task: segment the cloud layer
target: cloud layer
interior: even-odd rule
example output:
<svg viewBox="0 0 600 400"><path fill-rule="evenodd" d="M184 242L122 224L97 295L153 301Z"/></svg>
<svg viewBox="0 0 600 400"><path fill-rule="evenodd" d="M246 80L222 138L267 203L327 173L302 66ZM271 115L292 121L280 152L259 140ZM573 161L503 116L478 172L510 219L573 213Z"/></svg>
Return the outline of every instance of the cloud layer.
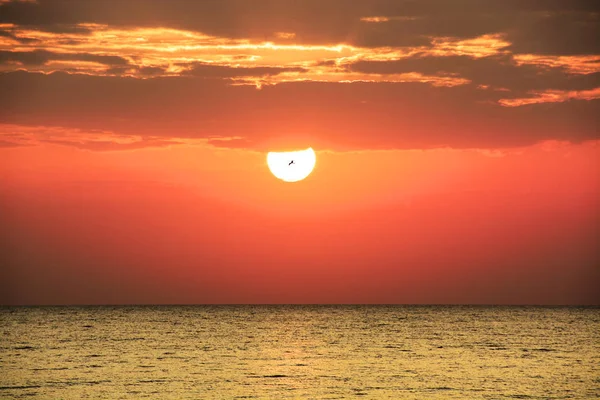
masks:
<svg viewBox="0 0 600 400"><path fill-rule="evenodd" d="M597 43L599 12L587 2L504 2L497 4L479 2L407 1L337 2L239 1L132 1L124 2L31 1L4 1L0 3L0 90L0 123L104 131L159 140L202 138L219 145L264 148L280 140L311 140L334 149L376 148L471 147L479 148L519 146L549 139L576 141L597 139L600 91L600 49Z"/></svg>

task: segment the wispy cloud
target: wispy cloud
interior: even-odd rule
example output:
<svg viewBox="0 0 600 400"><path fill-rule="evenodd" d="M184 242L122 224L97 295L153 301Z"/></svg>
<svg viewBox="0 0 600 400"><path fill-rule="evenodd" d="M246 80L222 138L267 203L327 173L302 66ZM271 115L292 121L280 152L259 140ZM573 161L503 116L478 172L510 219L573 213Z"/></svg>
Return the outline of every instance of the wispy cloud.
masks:
<svg viewBox="0 0 600 400"><path fill-rule="evenodd" d="M419 17L415 16L371 16L369 17L364 17L360 18L360 21L370 23L380 23L394 21L413 21L419 19Z"/></svg>
<svg viewBox="0 0 600 400"><path fill-rule="evenodd" d="M507 52L506 49L511 43L506 40L504 34L487 34L476 38L461 40L454 38L432 38L433 47L430 51L426 52L427 55L440 56L451 56L462 55L477 58L486 57L498 54L502 52Z"/></svg>
<svg viewBox="0 0 600 400"><path fill-rule="evenodd" d="M390 18L389 17L381 16L374 16L372 17L363 17L360 19L362 22L377 23L382 22L386 22L390 21Z"/></svg>
<svg viewBox="0 0 600 400"><path fill-rule="evenodd" d="M282 39L294 39L296 36L296 34L292 32L276 32L275 35L277 38Z"/></svg>
<svg viewBox="0 0 600 400"><path fill-rule="evenodd" d="M600 72L600 55L559 56L524 54L517 54L513 57L518 65L523 65L527 64L531 65L535 65L539 67L552 68L564 68L568 73L575 74L588 74Z"/></svg>
<svg viewBox="0 0 600 400"><path fill-rule="evenodd" d="M504 99L499 100L498 103L504 106L511 107L515 107L533 104L546 103L557 103L572 100L589 100L600 99L600 87L589 90L574 91L560 90L534 91L529 93L533 96L524 98Z"/></svg>
<svg viewBox="0 0 600 400"><path fill-rule="evenodd" d="M6 35L0 37L0 47L5 62L0 67L1 71L23 70L48 73L55 71L96 75L113 75L143 78L150 76L175 76L187 74L201 64L247 72L253 71L257 73L253 79L235 78L234 84L251 84L258 87L286 82L310 81L323 82L420 82L438 86L454 86L469 83L468 79L459 76L428 74L417 71L400 74L374 74L345 71L345 66L360 61L393 61L415 56L442 56L463 55L476 58L497 54L510 44L499 34L461 40L450 38L433 38L433 46L361 48L346 44L330 45L305 45L290 43L256 42L250 40L222 38L185 30L161 28L125 28L115 29L103 24L77 24L64 32L51 32L8 24L0 25ZM260 73L263 68L280 68L284 72L276 75ZM277 36L286 42L294 37L294 33L278 32Z"/></svg>
<svg viewBox="0 0 600 400"><path fill-rule="evenodd" d="M160 137L120 134L111 131L97 130L85 130L52 126L26 126L10 124L0 124L0 147L10 147L37 146L45 144L51 144L75 147L83 150L106 151L129 150L152 147L163 147L193 142L191 139L180 139Z"/></svg>
<svg viewBox="0 0 600 400"><path fill-rule="evenodd" d="M0 138L4 143L58 143L85 148L120 148L174 144L184 138L210 139L225 146L261 147L278 137L307 134L339 148L507 147L534 143L547 138L578 141L597 137L598 91L600 48L597 43L598 11L586 2L562 2L550 6L542 2L474 2L469 0L422 2L377 1L373 2L323 1L266 0L259 3L233 0L194 2L185 0L112 2L108 8L105 0L66 1L44 0L36 3L0 1L0 122L27 125L53 125L82 129L77 131L20 132L20 136ZM214 138L215 133L236 139L223 142Z"/></svg>
<svg viewBox="0 0 600 400"><path fill-rule="evenodd" d="M259 88L265 85L273 85L286 82L326 82L349 83L359 82L368 83L401 83L414 82L431 84L432 86L443 87L450 87L462 85L470 83L470 80L455 76L447 76L425 75L417 72L411 73L389 74L373 74L345 71L331 71L327 68L314 68L307 72L285 72L275 75L271 75L262 77L246 78L234 78L234 84L251 84Z"/></svg>
<svg viewBox="0 0 600 400"><path fill-rule="evenodd" d="M431 37L431 46L362 48L346 44L330 45L304 45L287 42L294 39L295 33L278 31L276 35L283 43L257 42L246 39L233 39L213 36L186 30L167 28L115 28L100 24L85 23L75 25L61 32L53 32L10 24L0 24L0 29L6 34L0 37L0 71L23 70L48 73L56 71L94 75L125 76L141 78L207 73L207 77L229 79L236 85L253 85L258 88L288 82L320 82L341 83L364 82L419 82L436 86L456 86L471 83L470 79L457 73L426 73L417 69L400 73L349 70L348 66L362 62L390 62L412 58L445 57L467 57L474 60L500 55L511 55L508 49L511 44L503 33L488 34L468 39L460 39L449 37ZM532 65L542 68L560 68L571 74L586 74L600 71L600 56L545 56L526 54L512 55L516 65ZM218 69L224 72L219 75L209 73ZM500 103L506 105L516 102L507 100ZM378 21L380 17L368 17L369 21L373 18Z"/></svg>

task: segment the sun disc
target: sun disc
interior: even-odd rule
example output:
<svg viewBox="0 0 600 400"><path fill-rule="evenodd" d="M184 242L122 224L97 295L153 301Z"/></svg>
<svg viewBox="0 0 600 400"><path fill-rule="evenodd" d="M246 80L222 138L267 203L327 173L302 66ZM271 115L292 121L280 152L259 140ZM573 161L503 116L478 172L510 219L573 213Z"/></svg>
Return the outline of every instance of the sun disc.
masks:
<svg viewBox="0 0 600 400"><path fill-rule="evenodd" d="M316 154L312 148L306 148L308 149L294 151L280 152L269 152L267 155L267 165L274 176L286 182L296 182L304 179L313 171L316 161Z"/></svg>

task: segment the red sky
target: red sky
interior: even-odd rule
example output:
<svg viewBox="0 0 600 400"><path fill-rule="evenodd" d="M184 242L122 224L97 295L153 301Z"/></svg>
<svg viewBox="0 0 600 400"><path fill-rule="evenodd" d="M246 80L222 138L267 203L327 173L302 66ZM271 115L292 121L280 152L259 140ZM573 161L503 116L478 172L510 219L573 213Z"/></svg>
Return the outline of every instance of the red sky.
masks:
<svg viewBox="0 0 600 400"><path fill-rule="evenodd" d="M489 304L600 304L600 256L598 248L600 228L600 78L599 12L589 2L303 1L202 1L0 1L0 304L265 303L466 303ZM306 180L291 184L277 180L266 167L266 152L309 146L317 152L317 167Z"/></svg>

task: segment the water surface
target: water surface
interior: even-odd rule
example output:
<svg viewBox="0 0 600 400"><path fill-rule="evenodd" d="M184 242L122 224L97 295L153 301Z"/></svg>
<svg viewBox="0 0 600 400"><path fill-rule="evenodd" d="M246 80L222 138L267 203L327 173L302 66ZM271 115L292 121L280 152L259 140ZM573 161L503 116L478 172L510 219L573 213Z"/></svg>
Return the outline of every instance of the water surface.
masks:
<svg viewBox="0 0 600 400"><path fill-rule="evenodd" d="M407 306L153 306L105 307L0 307L0 398L78 399L83 398L121 399L294 398L334 399L350 398L437 399L600 399L600 308L555 307Z"/></svg>

